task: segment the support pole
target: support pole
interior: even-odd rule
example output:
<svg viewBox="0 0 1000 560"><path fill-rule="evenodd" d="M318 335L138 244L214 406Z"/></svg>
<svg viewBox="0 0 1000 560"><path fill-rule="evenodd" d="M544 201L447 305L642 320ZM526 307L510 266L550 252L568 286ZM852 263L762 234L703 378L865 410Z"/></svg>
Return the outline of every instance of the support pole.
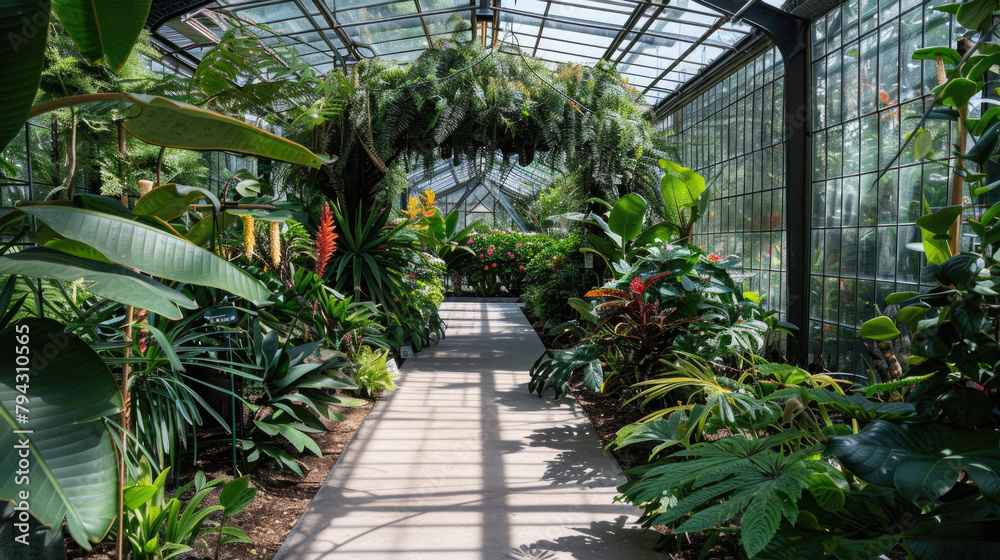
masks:
<svg viewBox="0 0 1000 560"><path fill-rule="evenodd" d="M787 320L801 330L788 340L787 357L804 365L808 357L808 327L811 200L809 194L809 129L812 113L810 90L810 20L789 14L768 4L758 3L747 9L754 1L742 2L738 0L695 0L701 4L731 15L742 14L742 21L764 32L775 44L784 60L783 126L785 181L785 207L786 235L784 252L786 275L785 291Z"/></svg>

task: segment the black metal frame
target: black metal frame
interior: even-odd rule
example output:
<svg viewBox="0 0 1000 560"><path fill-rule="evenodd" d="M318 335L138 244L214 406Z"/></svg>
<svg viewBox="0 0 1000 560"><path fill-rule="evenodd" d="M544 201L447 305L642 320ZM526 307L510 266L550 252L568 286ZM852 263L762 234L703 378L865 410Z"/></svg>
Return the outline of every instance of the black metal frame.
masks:
<svg viewBox="0 0 1000 560"><path fill-rule="evenodd" d="M734 16L741 13L744 21L759 29L772 40L784 59L783 109L785 176L785 215L787 231L785 253L787 279L785 283L787 320L801 329L798 335L789 339L787 350L789 357L805 364L808 354L809 263L810 243L808 235L793 235L792 232L808 232L808 220L811 213L811 200L809 194L809 173L808 126L811 121L810 76L810 20L789 14L766 4L755 4L748 10L744 10L753 0L743 3L736 0L696 0L702 4Z"/></svg>

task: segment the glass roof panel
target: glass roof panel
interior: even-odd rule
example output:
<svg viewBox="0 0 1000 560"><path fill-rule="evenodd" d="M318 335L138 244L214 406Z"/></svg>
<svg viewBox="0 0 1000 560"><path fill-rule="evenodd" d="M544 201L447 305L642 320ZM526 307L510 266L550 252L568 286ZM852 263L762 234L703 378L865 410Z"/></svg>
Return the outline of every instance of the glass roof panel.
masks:
<svg viewBox="0 0 1000 560"><path fill-rule="evenodd" d="M191 70L227 29L226 14L268 27L278 35L267 40L272 45L284 41L319 72L351 65L360 58L374 56L402 63L413 61L438 39L473 40L471 30L453 36L459 26L481 30L484 23L495 26L497 42L521 48L525 53L553 63L572 62L591 65L604 58L616 64L626 81L638 90L648 104L656 104L696 76L711 62L740 44L754 29L743 23L732 24L730 16L692 0L217 0L200 8L195 26L177 18L151 31L154 43L181 65ZM458 200L467 195L472 206L481 201L473 193L487 193L494 202L525 196L552 182L554 171L537 165L520 167L514 157L510 163L497 163L488 169L481 159L454 164L451 160L436 161L428 171L421 165L411 163L413 191L429 189ZM764 4L780 7L786 0L763 0ZM782 71L782 60L774 60L776 76ZM488 6L493 18L481 13L480 6ZM737 5L754 0L736 0ZM478 31L475 39L484 40Z"/></svg>
<svg viewBox="0 0 1000 560"><path fill-rule="evenodd" d="M295 2L286 2L265 6L234 11L235 14L244 19L258 23L276 21L295 18L303 16L303 12ZM231 0L222 2L219 4L227 5L240 4Z"/></svg>
<svg viewBox="0 0 1000 560"><path fill-rule="evenodd" d="M378 56L397 61L412 61L437 38L448 37L460 25L489 22L489 15L474 16L484 5L493 16L497 41L522 48L528 54L554 63L570 61L590 65L603 58L615 62L630 84L637 87L648 104L654 104L699 73L708 64L727 51L733 49L753 31L749 24L730 22L730 16L693 0L482 0L216 0L201 9L231 15L270 27L303 54L323 52L321 65L350 65L360 57ZM215 44L214 38L224 33L225 24L201 30L186 25L180 17L153 31L154 41L183 64L193 67L204 50ZM785 0L763 0L763 4L780 8ZM457 40L471 40L471 31L465 31Z"/></svg>
<svg viewBox="0 0 1000 560"><path fill-rule="evenodd" d="M462 8L465 9L471 9L470 2L466 0L417 0L423 11L427 11Z"/></svg>
<svg viewBox="0 0 1000 560"><path fill-rule="evenodd" d="M339 11L335 12L337 19L342 23L350 23L379 20L396 16L417 14L416 6L413 0L407 0L407 1L389 4L377 4L352 10Z"/></svg>
<svg viewBox="0 0 1000 560"><path fill-rule="evenodd" d="M456 13L444 13L425 15L422 18L427 27L429 33L433 35L437 34L453 32L461 21L468 21L468 15L461 12Z"/></svg>

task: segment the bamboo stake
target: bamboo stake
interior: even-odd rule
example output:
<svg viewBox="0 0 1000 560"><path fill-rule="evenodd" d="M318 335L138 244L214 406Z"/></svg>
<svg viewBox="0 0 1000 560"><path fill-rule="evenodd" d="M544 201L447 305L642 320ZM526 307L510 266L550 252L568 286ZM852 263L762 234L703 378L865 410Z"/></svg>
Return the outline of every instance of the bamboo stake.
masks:
<svg viewBox="0 0 1000 560"><path fill-rule="evenodd" d="M130 305L126 309L125 337L126 345L124 354L125 360L122 369L122 376L121 389L124 406L122 417L121 452L119 460L118 530L116 546L116 559L122 559L124 554L124 490L127 483L126 455L128 440L130 405L129 378L131 366L128 360L131 356L132 328L135 312L134 307ZM123 158L127 156L127 146L125 129L121 121L117 122L118 130L118 147L120 154ZM127 192L122 191L122 201L127 207Z"/></svg>

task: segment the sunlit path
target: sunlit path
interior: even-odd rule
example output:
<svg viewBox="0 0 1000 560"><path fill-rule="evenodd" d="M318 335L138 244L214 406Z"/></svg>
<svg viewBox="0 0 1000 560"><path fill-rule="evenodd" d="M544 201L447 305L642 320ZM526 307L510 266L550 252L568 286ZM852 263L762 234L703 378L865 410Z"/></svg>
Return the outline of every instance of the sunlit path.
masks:
<svg viewBox="0 0 1000 560"><path fill-rule="evenodd" d="M414 559L455 560L664 558L648 550L656 535L633 527L638 510L611 502L616 493L618 466L602 451L600 441L579 408L530 395L526 388L528 368L544 348L516 304L445 303L440 310L449 327L446 340L405 363L399 390L387 397L370 415L278 553L279 560L350 559Z"/></svg>

